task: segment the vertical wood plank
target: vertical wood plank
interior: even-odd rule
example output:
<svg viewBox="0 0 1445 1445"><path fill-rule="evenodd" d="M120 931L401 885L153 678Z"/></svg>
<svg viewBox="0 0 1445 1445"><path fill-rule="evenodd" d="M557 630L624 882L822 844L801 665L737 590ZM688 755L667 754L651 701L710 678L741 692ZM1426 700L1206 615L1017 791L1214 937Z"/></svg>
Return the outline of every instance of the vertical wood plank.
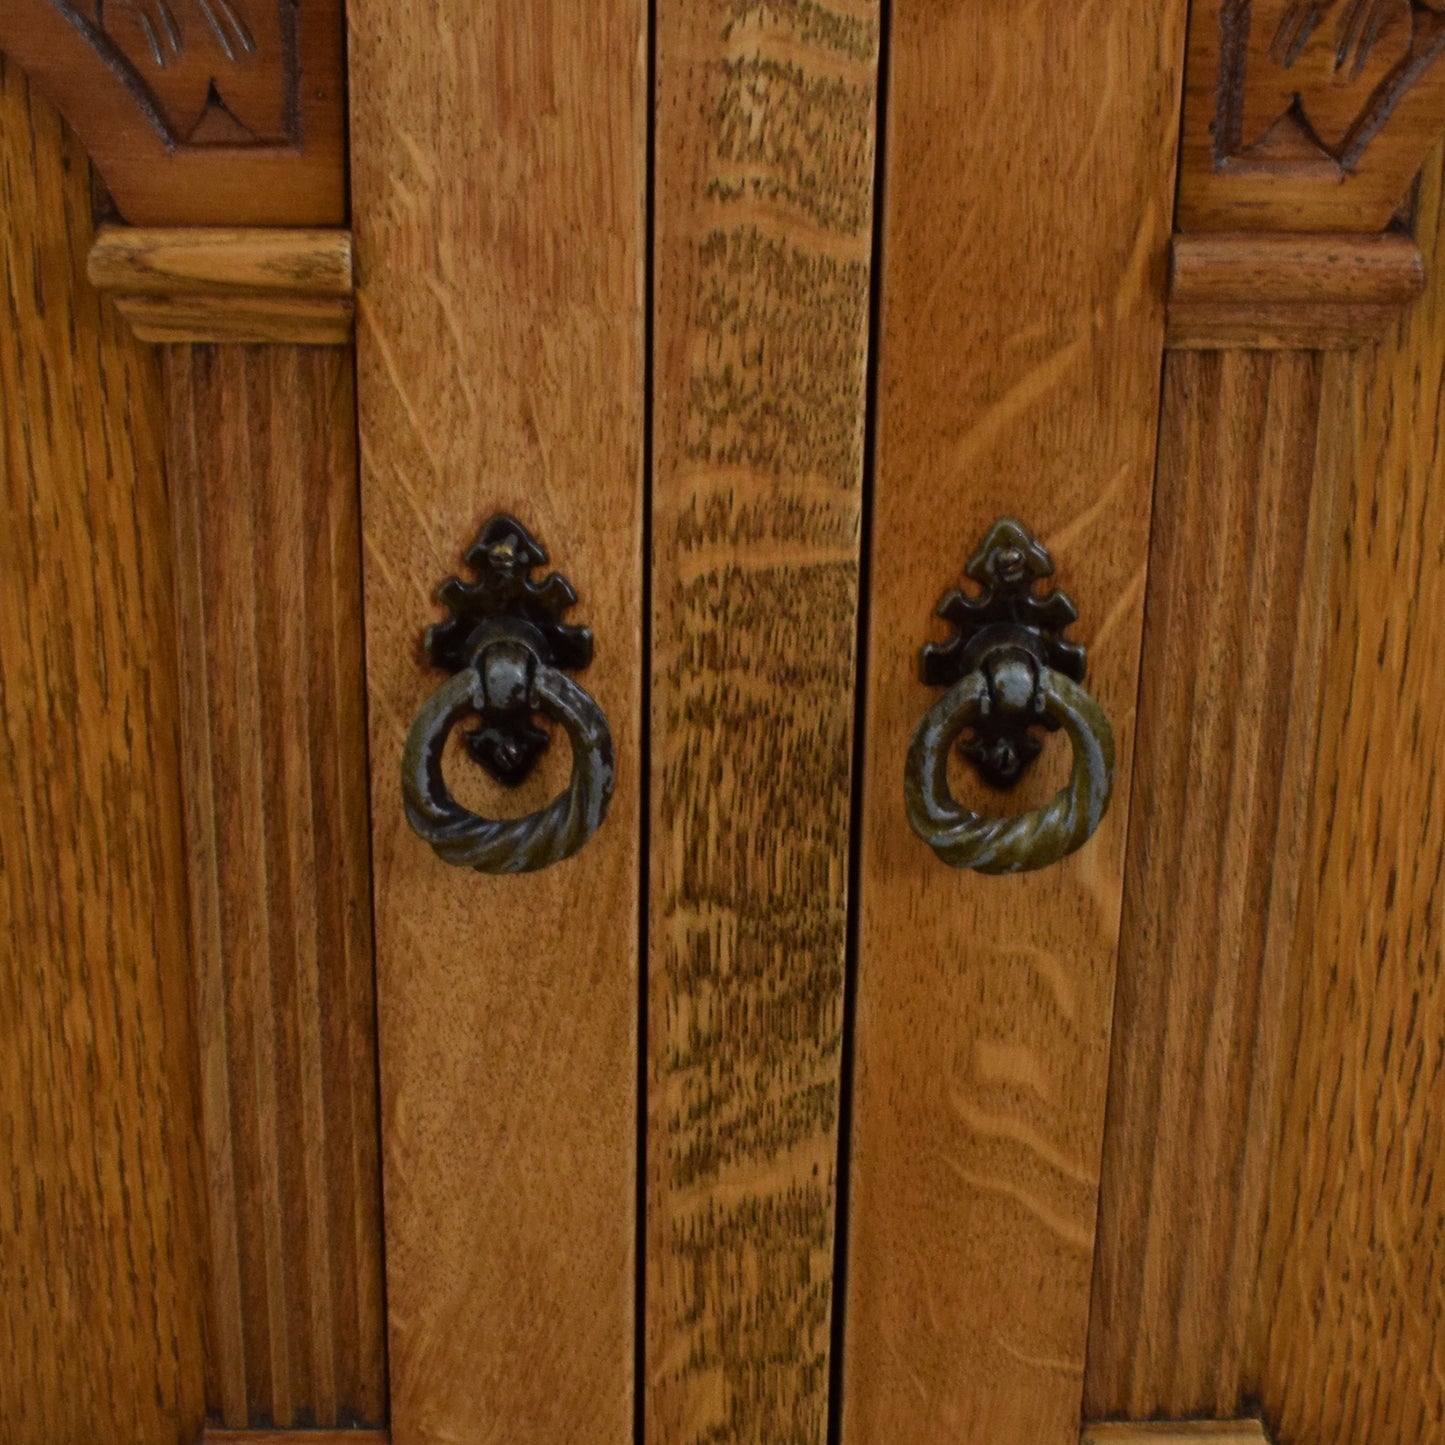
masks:
<svg viewBox="0 0 1445 1445"><path fill-rule="evenodd" d="M353 198L359 283L358 342L392 1418L397 1445L463 1440L521 1445L624 1441L632 1430L641 646L641 503L646 9L641 0L442 0L419 15L381 0L357 0L349 7ZM617 752L617 790L607 822L575 858L536 874L487 877L449 868L406 828L400 801L399 762L409 721L439 681L418 652L422 629L440 616L433 595L489 513L511 510L541 538L582 599L572 615L595 629L597 658L581 680L607 713ZM535 809L567 781L567 748L559 743L521 793L507 794L450 754L447 773L462 798L494 815Z"/></svg>
<svg viewBox="0 0 1445 1445"><path fill-rule="evenodd" d="M1233 1413L1240 1405L1247 1330L1269 1175L1280 1039L1314 765L1336 478L1346 467L1349 358L1285 352L1173 352L1166 364L1123 925L1121 938L1086 1398L1090 1417Z"/></svg>
<svg viewBox="0 0 1445 1445"><path fill-rule="evenodd" d="M1445 1428L1440 1299L1445 1289L1445 1197L1439 1166L1445 1108L1445 955L1442 949L1441 847L1445 832L1445 724L1438 701L1445 658L1445 442L1440 408L1445 382L1445 183L1439 149L1424 171L1416 224L1430 279L1424 299L1394 339L1355 357L1353 380L1354 464L1341 497L1339 546L1332 580L1328 660L1301 917L1288 993L1293 1026L1285 1041L1278 1143L1271 1181L1244 1388L1260 1400L1280 1440L1351 1445L1395 1445L1439 1437Z"/></svg>
<svg viewBox="0 0 1445 1445"><path fill-rule="evenodd" d="M385 1414L377 1108L360 613L360 558L351 356L327 347L177 347L166 352L167 458L172 498L183 687L183 758L211 1261L210 1405L227 1426L380 1424Z"/></svg>
<svg viewBox="0 0 1445 1445"><path fill-rule="evenodd" d="M201 1147L190 1069L195 1055L187 987L181 809L175 754L177 704L158 368L82 281L90 239L90 166L55 114L0 56L0 595L0 1281L0 1442L9 1445L101 1440L168 1445L196 1436L204 1409Z"/></svg>
<svg viewBox="0 0 1445 1445"><path fill-rule="evenodd" d="M648 1135L646 1437L652 1445L822 1443L827 1425L841 1024L846 933L849 811L879 15L877 5L850 0L811 6L661 0L657 32L653 754Z"/></svg>
<svg viewBox="0 0 1445 1445"><path fill-rule="evenodd" d="M873 524L861 877L856 1077L842 1408L846 1445L986 1441L993 1445L1058 1445L1078 1439L1153 470L1184 7L1131 1L1104 9L894 0L891 25L876 494ZM1114 807L1085 849L1042 873L990 878L948 869L909 831L900 784L911 733L934 696L917 681L918 644L943 632L932 611L993 519L1017 515L1046 541L1082 617L1074 632L1090 649L1089 687L1114 723L1119 760ZM991 812L1040 805L1062 778L1045 767L1017 794L977 798Z"/></svg>

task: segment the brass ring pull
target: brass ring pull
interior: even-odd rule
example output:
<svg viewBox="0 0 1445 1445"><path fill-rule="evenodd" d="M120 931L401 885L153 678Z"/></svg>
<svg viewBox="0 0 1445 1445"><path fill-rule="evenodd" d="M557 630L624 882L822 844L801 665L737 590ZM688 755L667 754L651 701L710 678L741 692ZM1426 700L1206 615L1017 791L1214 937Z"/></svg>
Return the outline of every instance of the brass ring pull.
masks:
<svg viewBox="0 0 1445 1445"><path fill-rule="evenodd" d="M984 718L1015 679L1002 672L1024 667L1015 657L1005 657L986 670L969 673L926 713L914 734L907 761L905 792L909 823L946 864L991 874L1024 871L1045 867L1079 848L1093 834L1107 807L1113 784L1114 748L1112 730L1094 698L1071 679L1048 668L1038 669L1030 703L1064 729L1074 746L1070 782L1043 807L1012 816L985 817L956 802L947 782L947 758L961 732Z"/></svg>
<svg viewBox="0 0 1445 1445"><path fill-rule="evenodd" d="M1112 729L1098 702L1081 686L1086 666L1085 650L1061 635L1078 614L1071 601L1057 588L1041 598L1032 590L1036 580L1053 574L1052 559L1027 529L1010 518L996 522L964 573L983 588L977 597L953 589L941 601L937 612L955 625L954 639L923 647L923 681L949 690L925 715L913 735L903 778L909 824L946 864L989 874L1020 872L1046 867L1082 846L1097 828L1111 800L1115 756ZM1043 807L1012 816L986 817L957 803L946 779L949 753L968 728L974 733L959 748L989 784L1002 789L1013 787L1041 750L1030 728L1064 729L1074 749L1070 782Z"/></svg>
<svg viewBox="0 0 1445 1445"><path fill-rule="evenodd" d="M411 724L402 759L403 800L408 824L447 863L489 873L517 873L545 868L575 854L594 835L606 816L615 782L613 743L605 716L590 694L560 669L586 667L593 653L589 629L563 623L560 615L577 601L570 584L556 572L536 583L527 574L548 559L545 551L517 520L499 513L486 524L464 558L477 574L475 583L450 577L438 594L453 616L427 630L425 647L432 663L454 674L427 699ZM549 744L549 734L532 722L537 713L562 727L571 743L572 763L569 786L543 809L514 819L488 819L457 803L443 777L442 758L448 735L465 717L477 715L481 725L462 735L469 754L497 780L512 787L524 780Z"/></svg>

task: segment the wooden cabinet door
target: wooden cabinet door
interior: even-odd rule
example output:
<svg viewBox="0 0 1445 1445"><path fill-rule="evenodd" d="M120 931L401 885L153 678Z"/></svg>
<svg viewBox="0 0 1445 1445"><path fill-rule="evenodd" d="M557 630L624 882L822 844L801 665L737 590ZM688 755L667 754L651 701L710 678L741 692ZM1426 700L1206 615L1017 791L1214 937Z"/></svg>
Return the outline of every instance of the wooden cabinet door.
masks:
<svg viewBox="0 0 1445 1445"><path fill-rule="evenodd" d="M1413 1445L1445 1435L1439 1355L1445 1220L1433 1167L1441 1136L1442 378L1445 37L1435 5L1121 0L1105 10L942 0L474 0L98 5L0 0L0 408L7 537L0 577L0 1009L0 1445L945 1445ZM1003 518L1047 548L1099 710L1087 827L1042 867L1022 823L997 871L918 836L906 800L938 678L919 666L994 585L965 564ZM1006 791L942 748L952 800L992 817L1035 814L1075 786L1068 732L1034 728L1039 760ZM494 780L448 709L551 738L520 787ZM1030 652L1028 691L979 693L1004 713L1041 705L1045 666Z"/></svg>

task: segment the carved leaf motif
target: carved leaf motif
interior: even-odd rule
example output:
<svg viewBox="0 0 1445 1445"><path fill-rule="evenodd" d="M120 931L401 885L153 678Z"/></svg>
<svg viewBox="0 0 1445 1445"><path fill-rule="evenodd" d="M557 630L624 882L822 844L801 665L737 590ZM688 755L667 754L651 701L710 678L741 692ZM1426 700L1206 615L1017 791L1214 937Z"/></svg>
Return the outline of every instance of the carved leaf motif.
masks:
<svg viewBox="0 0 1445 1445"><path fill-rule="evenodd" d="M290 91L294 82L295 0L91 0L77 8L104 37L143 84L177 140L191 144L276 143L290 139Z"/></svg>
<svg viewBox="0 0 1445 1445"><path fill-rule="evenodd" d="M1293 150L1314 142L1333 158L1349 163L1349 152L1374 130L1439 46L1443 0L1250 0L1235 0L1230 9L1247 20L1241 83L1234 95L1238 125L1231 154Z"/></svg>

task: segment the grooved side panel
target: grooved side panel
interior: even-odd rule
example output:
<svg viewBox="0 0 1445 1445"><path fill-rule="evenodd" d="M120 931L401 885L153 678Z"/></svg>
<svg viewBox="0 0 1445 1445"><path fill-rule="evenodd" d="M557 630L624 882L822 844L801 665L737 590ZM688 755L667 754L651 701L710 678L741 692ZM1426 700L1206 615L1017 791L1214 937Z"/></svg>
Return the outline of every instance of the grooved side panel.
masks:
<svg viewBox="0 0 1445 1445"><path fill-rule="evenodd" d="M90 239L90 166L56 115L0 56L0 706L0 1402L2 1445L121 1441L129 1445L177 1445L196 1436L204 1410L202 1158L191 1071L195 1054L188 995L171 585L157 366L81 280Z"/></svg>
<svg viewBox="0 0 1445 1445"><path fill-rule="evenodd" d="M810 6L662 0L657 27L653 754L649 984L646 1436L651 1445L822 1445L827 1423L840 1055L846 926L851 757L879 20L878 5L851 0Z"/></svg>
<svg viewBox="0 0 1445 1445"><path fill-rule="evenodd" d="M647 7L641 0L437 0L423 11L388 0L350 0L349 29L367 634L393 1439L400 1445L616 1445L631 1438L634 1367L642 636L642 483ZM403 815L399 765L410 721L443 678L421 655L422 632L443 615L434 596L493 512L510 511L543 543L580 598L568 619L593 628L596 658L578 679L606 713L615 746L617 787L606 822L575 856L537 873L486 876L446 865L409 828ZM493 817L525 815L568 785L569 748L557 735L536 775L515 792L491 782L452 738L443 767L458 800Z"/></svg>
<svg viewBox="0 0 1445 1445"><path fill-rule="evenodd" d="M1171 352L1166 363L1123 921L1121 933L1085 1407L1090 1418L1231 1414L1239 1408L1248 1319L1264 1209L1272 1187L1270 1161L1281 1027L1291 1006L1285 992L1314 762L1336 476L1345 470L1349 359L1307 353Z"/></svg>
<svg viewBox="0 0 1445 1445"><path fill-rule="evenodd" d="M861 820L858 1010L842 1409L846 1445L1076 1445L1079 1434L1149 534L1185 4L1135 0L1099 7L895 0L891 7L878 417ZM1118 760L1113 806L1083 850L1042 871L993 878L946 867L908 828L902 776L913 731L939 695L918 681L919 644L945 635L933 609L996 518L1016 516L1046 544L1081 617L1071 633L1089 648L1088 687L1113 723ZM1000 796L967 779L969 805L993 814L1042 806L1067 773L1061 733L1019 790Z"/></svg>
<svg viewBox="0 0 1445 1445"><path fill-rule="evenodd" d="M1445 720L1439 703L1445 663L1445 213L1441 152L1437 149L1424 174L1416 221L1429 281L1423 301L1393 339L1355 359L1353 377L1354 464L1341 497L1319 754L1294 964L1287 992L1294 1026L1284 1046L1279 1131L1255 1295L1245 1390L1260 1400L1278 1439L1291 1445L1404 1445L1445 1435L1445 1333L1439 1303L1445 1292L1445 1180L1440 1165L1445 1126L1445 962L1441 851L1445 835Z"/></svg>
<svg viewBox="0 0 1445 1445"><path fill-rule="evenodd" d="M210 1239L209 1406L227 1426L379 1424L385 1413L375 1050L353 393L349 352L296 347L193 347L166 352L167 457L172 497L183 690L183 759Z"/></svg>

